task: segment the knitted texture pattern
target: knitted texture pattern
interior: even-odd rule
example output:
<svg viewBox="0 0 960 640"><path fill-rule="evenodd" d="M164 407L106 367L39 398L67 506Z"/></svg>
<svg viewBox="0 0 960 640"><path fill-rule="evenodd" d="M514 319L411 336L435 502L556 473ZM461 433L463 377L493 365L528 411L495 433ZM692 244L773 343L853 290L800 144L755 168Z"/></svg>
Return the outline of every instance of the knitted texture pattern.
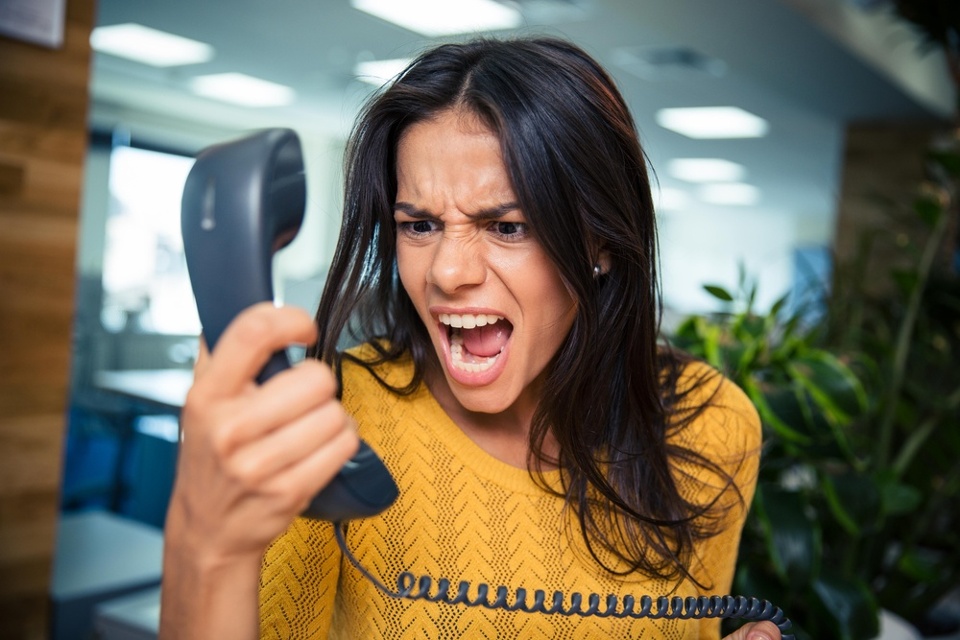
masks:
<svg viewBox="0 0 960 640"><path fill-rule="evenodd" d="M691 596L729 593L745 511L732 490L721 495L720 503L733 506L726 515L724 532L699 544L691 572L711 589L704 594L693 585L633 575L624 578L609 574L589 555L577 524L561 499L542 490L524 469L514 468L486 454L454 424L423 385L410 396L399 396L384 388L362 367L344 362L342 403L357 421L361 437L381 456L400 488L400 498L380 516L349 522L345 541L362 565L391 589L402 571L451 580L454 592L461 579L472 583L471 596L479 583L508 586L511 603L516 587L526 587L530 603L535 589L545 590L549 604L554 591L588 594L612 595ZM260 594L261 638L474 638L497 639L664 638L668 639L719 638L718 620L641 620L535 614L391 598L378 591L339 553L331 524L299 518L269 548L264 558ZM702 402L716 389L709 408L674 438L684 445L708 455L734 477L745 505L749 505L754 491L760 443L759 418L746 396L736 386L715 375L707 387L690 395L690 402ZM685 468L675 474L682 493L704 503L717 497L721 482L698 468ZM411 378L412 362L386 364L379 370L388 382L402 387ZM683 373L686 380L705 371L698 363ZM546 472L546 482L559 487L559 472Z"/></svg>

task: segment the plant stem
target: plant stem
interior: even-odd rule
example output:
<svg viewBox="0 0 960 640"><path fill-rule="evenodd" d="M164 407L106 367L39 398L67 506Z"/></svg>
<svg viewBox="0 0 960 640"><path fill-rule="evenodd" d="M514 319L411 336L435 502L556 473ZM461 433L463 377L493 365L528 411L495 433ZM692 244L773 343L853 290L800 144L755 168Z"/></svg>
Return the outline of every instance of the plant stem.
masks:
<svg viewBox="0 0 960 640"><path fill-rule="evenodd" d="M910 296L905 316L899 328L894 355L890 386L886 395L887 402L883 412L878 441L877 469L886 468L890 458L893 439L894 421L902 390L907 361L911 348L911 341L927 281L931 271L950 218L947 207L943 207L932 231L926 242L917 271L917 279Z"/></svg>
<svg viewBox="0 0 960 640"><path fill-rule="evenodd" d="M897 477L901 477L906 471L915 456L939 424L943 415L951 415L960 405L960 386L947 397L944 407L928 418L921 425L911 436L904 445L899 455L893 463L893 470Z"/></svg>

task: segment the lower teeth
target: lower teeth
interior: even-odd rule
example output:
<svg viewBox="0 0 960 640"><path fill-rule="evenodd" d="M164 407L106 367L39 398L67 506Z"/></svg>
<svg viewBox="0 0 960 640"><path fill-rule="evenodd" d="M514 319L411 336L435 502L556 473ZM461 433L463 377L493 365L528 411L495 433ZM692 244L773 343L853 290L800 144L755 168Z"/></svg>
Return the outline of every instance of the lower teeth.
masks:
<svg viewBox="0 0 960 640"><path fill-rule="evenodd" d="M461 370L471 372L482 372L487 370L493 366L499 356L499 354L485 358L484 360L477 362L466 362L463 358L463 343L462 338L458 332L451 334L450 343L451 358L453 366Z"/></svg>

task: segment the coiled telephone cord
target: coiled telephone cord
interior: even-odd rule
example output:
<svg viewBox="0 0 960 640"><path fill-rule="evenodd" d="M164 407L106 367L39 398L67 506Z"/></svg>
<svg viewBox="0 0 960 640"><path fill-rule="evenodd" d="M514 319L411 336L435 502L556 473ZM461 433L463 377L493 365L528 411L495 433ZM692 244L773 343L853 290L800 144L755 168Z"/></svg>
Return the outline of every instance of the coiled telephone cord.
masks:
<svg viewBox="0 0 960 640"><path fill-rule="evenodd" d="M403 572L398 575L396 591L390 589L365 569L347 548L342 523L334 523L335 536L342 552L356 569L379 590L388 596L397 599L424 600L452 605L461 604L468 606L564 616L669 619L733 618L754 621L770 620L779 627L783 640L795 640L790 632L792 624L780 608L765 600L741 596L660 597L642 596L638 599L630 595L620 597L607 595L602 606L599 594L589 594L586 599L587 607L583 608L584 596L577 592L570 593L570 606L565 605L566 597L561 591L555 591L549 604L544 590L534 590L532 604L527 603L527 588L517 588L511 603L508 588L504 586L495 587L495 600L489 601L491 587L483 582L477 585L475 598L470 598L471 583L460 580L455 593L451 594L451 582L445 578L438 579L435 592L432 578L425 576L417 577L410 572Z"/></svg>

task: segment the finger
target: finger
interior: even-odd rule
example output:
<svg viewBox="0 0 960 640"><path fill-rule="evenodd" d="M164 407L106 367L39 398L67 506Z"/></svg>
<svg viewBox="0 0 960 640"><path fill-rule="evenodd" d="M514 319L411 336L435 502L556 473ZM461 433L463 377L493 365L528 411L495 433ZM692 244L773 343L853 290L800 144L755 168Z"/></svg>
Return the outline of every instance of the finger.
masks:
<svg viewBox="0 0 960 640"><path fill-rule="evenodd" d="M201 377L207 369L209 365L210 354L204 337L201 333L199 337L199 344L197 356L193 367L195 379Z"/></svg>
<svg viewBox="0 0 960 640"><path fill-rule="evenodd" d="M312 318L304 310L294 307L274 307L272 303L266 302L254 305L243 311L227 328L214 348L204 380L211 383L211 392L223 395L236 394L253 380L273 353L292 344L311 344L316 340L317 330Z"/></svg>
<svg viewBox="0 0 960 640"><path fill-rule="evenodd" d="M251 415L265 425L263 432L271 430L271 425L279 425L290 421L302 414L336 399L338 383L335 374L327 364L316 360L305 360L289 370L283 371L271 378L248 397Z"/></svg>
<svg viewBox="0 0 960 640"><path fill-rule="evenodd" d="M749 640L781 640L781 634L779 629L773 622L767 621L761 621L753 624L746 637Z"/></svg>
<svg viewBox="0 0 960 640"><path fill-rule="evenodd" d="M236 471L252 487L258 486L284 470L304 460L336 438L344 431L354 431L351 420L338 402L329 402L263 437L251 442L237 450L232 462Z"/></svg>
<svg viewBox="0 0 960 640"><path fill-rule="evenodd" d="M738 629L733 633L725 637L723 640L781 640L781 634L779 628L773 623L769 621L748 623Z"/></svg>
<svg viewBox="0 0 960 640"><path fill-rule="evenodd" d="M265 435L327 404L340 405L336 400L337 381L332 371L325 363L310 360L303 362L291 369L279 373L261 387L255 387L231 404L227 414L229 418L221 419L215 435L218 449L224 455L230 454L246 444L259 441Z"/></svg>
<svg viewBox="0 0 960 640"><path fill-rule="evenodd" d="M353 428L342 430L324 445L299 462L287 467L267 483L271 494L284 497L291 501L287 507L301 513L317 493L329 484L344 465L349 460L358 452L360 440Z"/></svg>

